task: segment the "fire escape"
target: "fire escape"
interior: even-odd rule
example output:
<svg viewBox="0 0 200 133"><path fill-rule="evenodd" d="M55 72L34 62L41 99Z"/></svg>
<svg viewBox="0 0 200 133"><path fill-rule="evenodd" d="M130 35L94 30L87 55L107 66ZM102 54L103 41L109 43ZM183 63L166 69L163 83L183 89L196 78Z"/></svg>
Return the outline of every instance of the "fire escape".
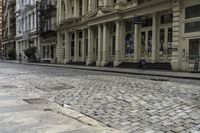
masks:
<svg viewBox="0 0 200 133"><path fill-rule="evenodd" d="M2 22L4 26L2 28L2 34L3 32L2 37L3 47L1 49L3 53L4 57L5 56L7 55L7 51L10 49L15 48L15 40L16 28L15 11L15 7L16 1L14 0L10 0L6 1L3 1L3 13L2 20L3 18Z"/></svg>
<svg viewBox="0 0 200 133"><path fill-rule="evenodd" d="M37 16L38 14L37 19L38 19L37 22L38 22L37 25L37 32L39 36L45 39L51 37L55 37L56 35L56 0L41 0L41 2L37 2L36 7L37 5Z"/></svg>

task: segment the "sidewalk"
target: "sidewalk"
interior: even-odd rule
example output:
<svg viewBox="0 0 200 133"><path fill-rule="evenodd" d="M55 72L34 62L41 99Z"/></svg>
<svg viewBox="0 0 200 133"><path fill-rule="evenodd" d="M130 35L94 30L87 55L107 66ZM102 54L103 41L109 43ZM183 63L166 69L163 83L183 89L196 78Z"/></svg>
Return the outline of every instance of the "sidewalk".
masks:
<svg viewBox="0 0 200 133"><path fill-rule="evenodd" d="M137 69L133 69L117 68L103 67L85 66L72 65L62 64L54 64L36 63L23 63L21 64L28 65L44 66L47 67L58 67L63 68L78 69L83 70L98 71L107 72L118 73L125 74L142 75L152 76L167 77L176 78L185 79L200 80L200 74L196 73L182 72L164 71L160 70L151 70ZM18 64L18 61L14 61L2 60L2 62L13 63Z"/></svg>
<svg viewBox="0 0 200 133"><path fill-rule="evenodd" d="M23 96L16 95L12 93L12 87L11 89L4 86L0 86L0 119L1 117L0 124L0 132L3 133L123 133L119 131L108 127L107 127L91 118L67 108L64 108L55 103L48 100L47 99Z"/></svg>

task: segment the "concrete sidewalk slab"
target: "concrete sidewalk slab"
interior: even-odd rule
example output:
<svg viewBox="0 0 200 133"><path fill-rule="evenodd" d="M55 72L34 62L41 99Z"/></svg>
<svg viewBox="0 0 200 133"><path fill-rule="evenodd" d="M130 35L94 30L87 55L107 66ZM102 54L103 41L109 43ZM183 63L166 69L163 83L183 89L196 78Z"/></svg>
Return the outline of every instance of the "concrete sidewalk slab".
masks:
<svg viewBox="0 0 200 133"><path fill-rule="evenodd" d="M2 105L7 105L5 106L1 106L0 109L0 132L3 133L62 133L60 132L67 133L120 133L120 131L107 127L98 122L94 120L92 120L95 124L87 124L91 123L91 119L86 116L82 115L71 110L66 108L64 108L55 103L50 101L47 103L43 103L43 102L31 104L32 103L25 102L28 100L24 100L23 97L16 97L12 95L5 92L5 90L1 89L0 92L0 99ZM84 118L89 120L89 122L87 120L83 120L83 121L78 117ZM9 99L5 98L9 96ZM71 116L71 112L73 113Z"/></svg>

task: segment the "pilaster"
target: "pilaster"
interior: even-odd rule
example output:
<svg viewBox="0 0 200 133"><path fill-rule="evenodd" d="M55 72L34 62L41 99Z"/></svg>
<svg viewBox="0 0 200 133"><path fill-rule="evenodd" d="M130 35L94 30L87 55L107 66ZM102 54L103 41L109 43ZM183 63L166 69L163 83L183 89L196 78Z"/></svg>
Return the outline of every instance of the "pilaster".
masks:
<svg viewBox="0 0 200 133"><path fill-rule="evenodd" d="M71 60L71 53L70 40L69 33L67 30L65 33L65 59L64 63L66 64L70 62Z"/></svg>
<svg viewBox="0 0 200 133"><path fill-rule="evenodd" d="M180 70L180 60L179 53L180 43L180 39L179 41L180 37L179 35L180 33L180 0L173 0L173 36L172 51L172 60L171 62L172 68L175 72L176 71Z"/></svg>
<svg viewBox="0 0 200 133"><path fill-rule="evenodd" d="M102 55L103 53L102 58L101 66L105 66L108 61L107 56L107 34L108 36L107 31L107 25L105 22L103 25L103 48Z"/></svg>
<svg viewBox="0 0 200 133"><path fill-rule="evenodd" d="M86 56L86 52L88 51L85 50L86 42L86 36L85 29L83 29L82 32L83 36L82 37L82 62L85 62Z"/></svg>
<svg viewBox="0 0 200 133"><path fill-rule="evenodd" d="M155 13L153 14L153 18L152 33L152 63L155 63L157 59L156 60L157 49L156 51L157 47L157 13Z"/></svg>
<svg viewBox="0 0 200 133"><path fill-rule="evenodd" d="M136 24L134 26L134 61L137 62L139 61L139 51L140 53L139 46L139 26L140 25Z"/></svg>
<svg viewBox="0 0 200 133"><path fill-rule="evenodd" d="M115 51L115 56L114 67L116 67L121 63L120 54L121 56L120 51L121 51L120 48L122 46L120 46L122 38L121 35L120 31L121 33L120 29L121 31L121 22L117 21L116 24L116 42L115 40L116 44Z"/></svg>
<svg viewBox="0 0 200 133"><path fill-rule="evenodd" d="M88 56L87 63L85 64L90 65L93 61L93 57L92 59L93 55L93 34L92 36L93 33L91 27L88 27Z"/></svg>
<svg viewBox="0 0 200 133"><path fill-rule="evenodd" d="M78 48L78 31L74 31L76 32L73 34L75 34L74 47L74 62L77 62L78 60L78 51L79 53Z"/></svg>
<svg viewBox="0 0 200 133"><path fill-rule="evenodd" d="M57 39L56 52L57 63L61 63L61 45L60 47L61 43L61 40L60 35L61 34L57 33Z"/></svg>
<svg viewBox="0 0 200 133"><path fill-rule="evenodd" d="M98 57L96 65L99 66L101 66L102 54L102 26L100 25L98 25Z"/></svg>

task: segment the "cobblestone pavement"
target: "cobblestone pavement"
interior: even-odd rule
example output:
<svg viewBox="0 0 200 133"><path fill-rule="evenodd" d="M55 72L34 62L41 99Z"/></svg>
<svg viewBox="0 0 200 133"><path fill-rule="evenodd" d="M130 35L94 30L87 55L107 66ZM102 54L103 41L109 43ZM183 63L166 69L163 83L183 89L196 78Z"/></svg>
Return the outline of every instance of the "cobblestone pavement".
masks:
<svg viewBox="0 0 200 133"><path fill-rule="evenodd" d="M98 120L109 126L131 133L138 133L142 132L153 133L171 133L169 132L182 133L196 133L200 132L200 108L199 103L200 85L200 81L181 79L166 78L145 76L118 74L99 72L78 70L59 68L55 68L34 66L16 65L14 64L0 63L0 86L4 85L4 88L8 87L17 86L19 89L13 91L19 91L19 93L30 94L28 95L36 94L39 96L48 98L62 104L65 104L75 110L85 114Z"/></svg>

